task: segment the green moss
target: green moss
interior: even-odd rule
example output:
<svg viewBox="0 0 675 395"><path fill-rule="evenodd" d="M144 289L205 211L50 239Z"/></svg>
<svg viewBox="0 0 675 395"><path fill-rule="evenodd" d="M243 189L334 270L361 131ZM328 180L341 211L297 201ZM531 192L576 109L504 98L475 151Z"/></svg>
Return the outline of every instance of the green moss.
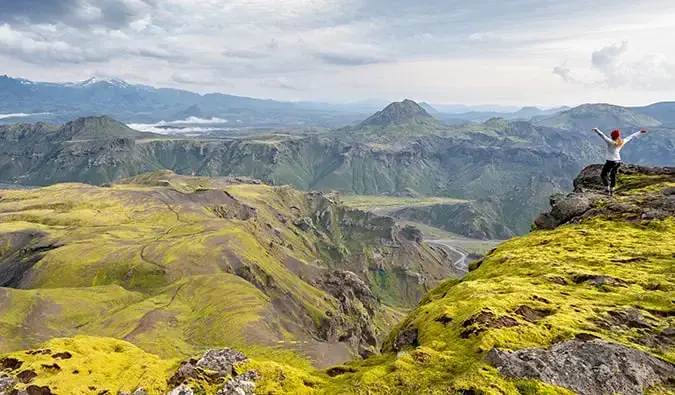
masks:
<svg viewBox="0 0 675 395"><path fill-rule="evenodd" d="M443 283L425 297L418 308L393 331L387 343L391 343L401 329L411 326L417 327L420 347L401 357L385 356L376 361L355 362L350 365L355 371L332 380L327 387L332 394L347 386L363 393L408 393L426 389L432 392L446 388L458 390L471 389L488 393L567 393L562 389L545 387L538 383L508 381L482 359L492 347L511 349L546 347L580 333L592 333L607 340L626 344L656 355L670 362L675 362L674 348L650 348L636 343L637 332L629 329L606 329L596 321L607 316L607 312L627 307L639 308L660 329L672 324L666 312L673 310L670 301L674 297L675 269L672 262L675 246L672 242L675 231L675 219L642 223L625 223L596 218L580 224L566 226L550 231L539 231L503 243L495 252L484 258L482 265L460 281L453 280ZM482 311L489 311L497 317L504 316L517 320L517 326L500 329L478 324L466 327L465 322ZM609 276L625 281L625 285L607 285L599 287L586 283L575 284L575 276L593 274ZM527 322L515 312L523 304L549 313L534 323ZM560 285L550 281L551 276L565 279L569 285ZM467 329L479 329L478 334L463 335ZM650 284L660 284L657 290L650 290ZM621 235L619 241L607 235Z"/></svg>
<svg viewBox="0 0 675 395"><path fill-rule="evenodd" d="M88 335L125 339L146 351L115 340L77 337L49 344L78 354L63 366L93 366L89 381L79 377L71 381L65 369L55 374L43 370L44 356L36 355L24 360L41 371L40 382L65 393L78 393L85 382L113 392L138 386L165 391L166 379L179 359L199 355L206 348L235 347L247 353L253 361L237 369L255 369L261 374L257 393L395 394L473 390L488 394L570 394L565 390L535 382L506 379L483 358L492 347L511 349L549 346L583 332L634 347L675 363L674 347L650 347L637 341L641 334L632 328L608 328L600 323L610 311L630 307L639 309L658 331L674 324L671 301L675 298L674 217L662 221L622 222L618 219L595 218L549 231L537 231L505 242L475 265L465 278L444 281L422 298L421 303L404 319L401 314L419 298L424 286L410 283L411 271L430 275L440 268L419 262L442 264L431 248L391 248L393 223L387 218L374 218L286 188L257 185L226 186L228 194L257 210L255 220L221 219L204 207L204 194L187 195L169 188L128 184L105 188L73 184L28 191L7 191L0 202L0 218L3 234L44 232L42 242L58 242L58 247L40 252L29 275L22 277L21 289L0 289L0 351L24 350L53 337ZM407 346L400 355L391 353L349 363L334 377L314 370L297 345L314 336L328 314L339 314L338 301L312 284L311 278L321 266L345 268L365 275L382 300L392 305L377 312L373 323L381 332L396 326L383 345L388 350L403 329L417 328L419 347ZM660 179L625 179L621 192L627 198L641 198L631 192L653 193L665 185ZM504 327L466 322L484 311L518 324ZM13 264L16 252L9 240L0 249L1 265ZM539 311L543 316L531 323L516 312L523 305ZM294 218L311 218L312 228L305 232L292 225ZM182 180L188 191L205 188L204 180ZM599 275L612 280L599 285L583 279ZM106 377L97 372L109 363L112 369ZM365 315L363 306L355 302L355 309ZM357 316L343 316L345 322L353 322Z"/></svg>
<svg viewBox="0 0 675 395"><path fill-rule="evenodd" d="M19 352L8 355L24 362L21 370L33 369L38 376L30 383L41 386L49 386L52 392L61 394L87 394L92 392L90 387L94 387L97 394L107 389L111 393L122 391L132 392L140 386L150 393L162 393L166 388L166 381L178 366L178 360L163 360L155 355L149 354L129 343L115 339L95 337L84 337L80 336L70 339L54 339L41 345L40 349L49 349L52 353L48 355L43 354L29 355L25 352ZM53 359L52 354L67 352L73 357L67 359ZM43 365L49 365L58 364L59 369L47 368ZM19 384L18 388L26 387L26 384Z"/></svg>

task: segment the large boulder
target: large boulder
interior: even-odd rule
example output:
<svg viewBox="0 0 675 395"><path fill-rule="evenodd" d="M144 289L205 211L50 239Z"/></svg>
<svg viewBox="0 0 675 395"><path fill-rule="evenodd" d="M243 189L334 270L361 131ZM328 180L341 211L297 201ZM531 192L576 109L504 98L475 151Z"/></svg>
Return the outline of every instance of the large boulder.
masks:
<svg viewBox="0 0 675 395"><path fill-rule="evenodd" d="M596 193L572 193L566 196L560 194L552 196L550 201L552 208L550 212L540 214L535 220L535 226L539 229L553 229L574 219L583 215L594 207L594 206L603 196Z"/></svg>
<svg viewBox="0 0 675 395"><path fill-rule="evenodd" d="M626 219L637 220L643 220L662 219L675 214L675 192L668 188L661 192L649 193L644 193L634 198L622 190L638 189L667 181L675 182L675 167L655 167L635 165L622 165L619 172L623 175L631 175L640 174L648 177L640 178L621 189L621 199L613 199L599 192L604 188L600 177L603 165L591 165L582 170L574 181L574 192L567 195L557 194L550 197L551 211L542 213L536 217L534 223L536 229L553 229L561 225L579 221L584 218L596 216L621 216ZM602 200L604 204L597 204Z"/></svg>
<svg viewBox="0 0 675 395"><path fill-rule="evenodd" d="M602 395L606 394L641 395L648 388L665 382L675 377L675 366L639 350L618 344L596 339L587 342L576 340L572 340L557 344L550 349L525 349L514 351L506 351L494 348L485 357L505 376L522 379L533 379L569 389L583 395Z"/></svg>

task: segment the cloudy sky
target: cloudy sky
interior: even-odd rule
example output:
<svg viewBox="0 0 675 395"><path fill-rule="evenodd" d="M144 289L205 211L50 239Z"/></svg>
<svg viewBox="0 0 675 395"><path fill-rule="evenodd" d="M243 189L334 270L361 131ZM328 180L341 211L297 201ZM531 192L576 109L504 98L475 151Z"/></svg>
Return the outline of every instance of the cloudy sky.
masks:
<svg viewBox="0 0 675 395"><path fill-rule="evenodd" d="M291 100L356 101L370 99L396 100L405 97L437 103L549 105L601 102L634 105L675 98L675 0L655 0L407 0L0 0L0 74L43 81L73 81L95 76L165 87Z"/></svg>

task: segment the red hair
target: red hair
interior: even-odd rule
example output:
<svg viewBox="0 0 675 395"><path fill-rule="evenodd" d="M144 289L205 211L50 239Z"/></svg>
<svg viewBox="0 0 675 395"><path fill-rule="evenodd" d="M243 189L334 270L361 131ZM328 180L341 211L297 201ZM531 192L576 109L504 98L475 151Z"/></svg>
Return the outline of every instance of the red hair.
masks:
<svg viewBox="0 0 675 395"><path fill-rule="evenodd" d="M611 137L614 141L617 147L621 147L623 144L623 139L621 139L621 134L620 130L616 129L611 132Z"/></svg>

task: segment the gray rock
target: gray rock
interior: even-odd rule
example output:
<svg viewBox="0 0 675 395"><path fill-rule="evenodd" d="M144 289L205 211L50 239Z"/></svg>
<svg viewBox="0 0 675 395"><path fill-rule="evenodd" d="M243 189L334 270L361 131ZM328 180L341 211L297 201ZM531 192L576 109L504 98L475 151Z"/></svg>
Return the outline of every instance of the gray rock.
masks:
<svg viewBox="0 0 675 395"><path fill-rule="evenodd" d="M569 389L583 395L602 395L606 394L641 395L645 389L662 383L675 376L675 366L639 350L622 345L601 340L582 341L572 340L554 345L551 349L524 349L511 352L493 348L485 358L499 369L502 374L508 377L533 379Z"/></svg>
<svg viewBox="0 0 675 395"><path fill-rule="evenodd" d="M194 395L193 391L189 386L185 385L180 385L180 386L174 389L167 393L167 395Z"/></svg>
<svg viewBox="0 0 675 395"><path fill-rule="evenodd" d="M630 328L641 328L650 329L654 326L647 322L642 314L639 310L632 308L627 308L622 310L610 311L609 314L613 322L618 325L622 325L626 326Z"/></svg>
<svg viewBox="0 0 675 395"><path fill-rule="evenodd" d="M558 200L554 206L552 207L551 214L559 223L565 223L582 214L591 209L594 203L601 198L600 196L591 194L584 195L580 194L569 194L566 198Z"/></svg>
<svg viewBox="0 0 675 395"><path fill-rule="evenodd" d="M409 326L400 331L392 343L389 349L384 350L389 351L397 352L402 351L406 347L410 346L414 348L419 345L418 338L418 329L413 326Z"/></svg>
<svg viewBox="0 0 675 395"><path fill-rule="evenodd" d="M209 350L198 360L193 359L183 362L176 372L168 381L170 386L177 386L185 382L190 379L199 379L206 370L215 372L217 377L224 377L233 374L233 368L234 364L247 362L248 358L242 353L228 348L217 350Z"/></svg>
<svg viewBox="0 0 675 395"><path fill-rule="evenodd" d="M243 353L227 348L219 350L208 350L197 363L195 366L217 372L220 377L231 375L233 371L233 365L238 363L247 362L248 358Z"/></svg>
<svg viewBox="0 0 675 395"><path fill-rule="evenodd" d="M566 196L558 194L551 197L550 202L552 208L550 212L545 212L536 217L534 222L537 229L553 229L582 216L590 210L604 196L594 193L573 193Z"/></svg>
<svg viewBox="0 0 675 395"><path fill-rule="evenodd" d="M255 394L255 382L258 378L258 374L254 371L249 371L232 379L225 383L224 387L217 392L217 395L251 395Z"/></svg>
<svg viewBox="0 0 675 395"><path fill-rule="evenodd" d="M15 379L11 377L7 376L3 376L1 377L0 378L0 395L4 395L8 394L11 389L13 388L16 383Z"/></svg>
<svg viewBox="0 0 675 395"><path fill-rule="evenodd" d="M121 391L116 395L146 395L147 393L142 387L138 387L133 393L130 393L126 391Z"/></svg>
<svg viewBox="0 0 675 395"><path fill-rule="evenodd" d="M583 169L573 182L575 192L583 192L596 190L601 190L604 188L600 176L603 165L601 164L594 165L590 165ZM675 175L675 167L658 167L637 165L627 164L623 164L619 170L619 175L628 174L663 175Z"/></svg>

